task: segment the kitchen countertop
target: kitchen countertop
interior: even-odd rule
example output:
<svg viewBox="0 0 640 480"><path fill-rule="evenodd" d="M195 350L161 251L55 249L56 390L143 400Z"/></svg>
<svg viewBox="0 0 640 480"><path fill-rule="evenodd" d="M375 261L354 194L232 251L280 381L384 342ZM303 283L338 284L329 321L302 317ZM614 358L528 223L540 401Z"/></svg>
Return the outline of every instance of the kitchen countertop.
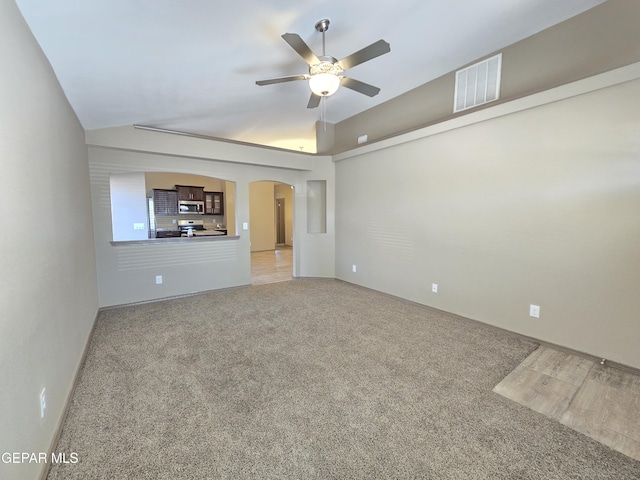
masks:
<svg viewBox="0 0 640 480"><path fill-rule="evenodd" d="M236 235L231 236L227 235L203 235L199 236L195 236L190 238L186 237L150 238L152 239L136 240L110 241L111 246L141 245L145 244L148 245L159 245L167 243L188 243L192 242L195 243L213 241L240 240L240 236Z"/></svg>

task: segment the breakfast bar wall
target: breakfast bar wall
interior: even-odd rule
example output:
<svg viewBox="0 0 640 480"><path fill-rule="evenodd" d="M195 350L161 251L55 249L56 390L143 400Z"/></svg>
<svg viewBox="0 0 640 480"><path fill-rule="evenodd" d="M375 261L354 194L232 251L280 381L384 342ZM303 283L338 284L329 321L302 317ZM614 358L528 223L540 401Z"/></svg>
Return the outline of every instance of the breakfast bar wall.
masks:
<svg viewBox="0 0 640 480"><path fill-rule="evenodd" d="M267 150L213 141L138 130L118 128L87 132L99 299L100 307L120 305L251 284L249 183L265 180L285 183L294 186L294 276L335 278L335 245L333 191L334 187L334 163L326 157ZM226 201L234 201L234 218L225 218L225 222L235 224L235 231L225 237L209 239L156 239L143 242L122 243L112 242L111 198L109 188L111 174L165 172L204 176L224 180L235 185L234 197L227 195ZM307 180L327 181L327 233L310 235L307 230ZM270 167L260 163L267 160L281 168Z"/></svg>

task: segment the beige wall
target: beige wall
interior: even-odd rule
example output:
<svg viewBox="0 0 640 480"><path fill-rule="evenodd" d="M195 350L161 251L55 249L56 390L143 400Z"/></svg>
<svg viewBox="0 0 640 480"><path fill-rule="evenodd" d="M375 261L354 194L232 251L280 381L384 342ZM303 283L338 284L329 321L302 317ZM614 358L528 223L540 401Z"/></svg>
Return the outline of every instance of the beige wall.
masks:
<svg viewBox="0 0 640 480"><path fill-rule="evenodd" d="M145 173L145 174L145 179L147 190L155 188L164 189L173 189L177 185L187 185L204 187L205 191L225 192L225 180L197 175L193 175L180 173L152 172Z"/></svg>
<svg viewBox="0 0 640 480"><path fill-rule="evenodd" d="M287 184L265 181L253 183L249 186L250 194L251 222L251 251L259 251L274 250L276 238L275 221L275 198L281 198L285 200L285 227L286 245L292 246L294 230L293 202L293 194L291 186Z"/></svg>
<svg viewBox="0 0 640 480"><path fill-rule="evenodd" d="M249 185L250 216L251 228L251 251L275 250L275 236L274 187L274 182L262 181L253 183Z"/></svg>
<svg viewBox="0 0 640 480"><path fill-rule="evenodd" d="M104 130L88 132L86 136L101 147L89 147L89 159L99 298L100 306L119 305L247 284L251 283L250 234L254 227L250 215L249 185L257 181L280 182L295 186L294 209L296 217L294 224L294 275L305 277L335 277L335 232L333 212L334 164L329 157L315 156L312 163L307 163L308 156L299 154L302 169L266 167L251 163L257 148L247 147L239 150L238 161L221 161L136 151L141 142L137 135L143 135L146 148L151 148L153 135L164 149L180 151L185 141L193 140L202 148L202 140L155 132L117 128L118 136ZM134 245L111 244L111 217L109 187L110 174L125 172L177 172L225 179L235 183L235 208L238 239L228 238L197 242L159 242ZM328 232L323 235L308 235L305 229L298 226L306 226L306 182L310 179L326 180L328 187ZM216 157L217 146L227 153L227 143L210 141L206 147L207 155ZM156 286L155 275L163 275L163 283ZM271 188L271 215L273 215L273 186ZM171 142L173 138L180 140L175 146Z"/></svg>
<svg viewBox="0 0 640 480"><path fill-rule="evenodd" d="M336 164L336 274L339 278L623 364L640 368L640 325L638 321L640 273L640 151L637 102L630 100L640 98L640 79L378 150L363 150ZM529 317L529 304L541 306L540 320ZM439 294L431 293L431 283L439 283ZM357 274L350 271L353 264L357 264Z"/></svg>
<svg viewBox="0 0 640 480"><path fill-rule="evenodd" d="M453 115L455 72L466 65L455 65L451 72L388 101L342 121L331 128L328 135L319 135L318 151L322 153L340 152L357 147L357 138L366 133L370 142L439 122L521 97L626 65L640 61L640 49L637 20L640 16L640 2L636 0L608 0L592 9L498 51L489 53L486 58L502 51L503 55L501 89L501 97L499 101ZM381 122L379 118L393 118L392 122ZM481 59L472 59L473 63Z"/></svg>
<svg viewBox="0 0 640 480"><path fill-rule="evenodd" d="M196 158L238 164L312 171L315 167L315 157L309 154L303 154L296 152L262 147L225 141L214 141L209 139L179 134L170 134L141 129L137 129L131 125L126 126L106 128L85 131L85 136L87 145L98 148L103 147L108 148L119 145L128 150L143 153L148 152L181 158Z"/></svg>
<svg viewBox="0 0 640 480"><path fill-rule="evenodd" d="M225 217L224 221L227 228L228 235L236 235L238 234L236 222L235 197L235 183L231 182L225 181Z"/></svg>
<svg viewBox="0 0 640 480"><path fill-rule="evenodd" d="M0 143L2 218L0 268L0 452L46 452L50 448L97 312L96 268L94 255L86 146L83 131L50 67L13 1L0 0ZM0 462L0 479L36 479L45 465L35 463L14 465ZM45 418L40 418L39 393L46 387L47 406ZM29 223L17 228L8 228L18 219Z"/></svg>

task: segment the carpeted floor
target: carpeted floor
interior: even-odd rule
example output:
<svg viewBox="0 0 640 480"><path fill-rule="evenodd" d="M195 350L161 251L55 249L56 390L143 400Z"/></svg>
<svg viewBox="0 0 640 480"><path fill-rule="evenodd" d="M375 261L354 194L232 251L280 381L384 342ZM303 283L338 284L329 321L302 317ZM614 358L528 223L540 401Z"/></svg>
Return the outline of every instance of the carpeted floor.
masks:
<svg viewBox="0 0 640 480"><path fill-rule="evenodd" d="M232 289L173 300L102 311L56 452L78 453L79 463L52 466L48 479L372 479L397 478L454 479L640 479L640 463L491 391L493 387L538 346L518 337L457 317L336 280L300 279L289 282Z"/></svg>

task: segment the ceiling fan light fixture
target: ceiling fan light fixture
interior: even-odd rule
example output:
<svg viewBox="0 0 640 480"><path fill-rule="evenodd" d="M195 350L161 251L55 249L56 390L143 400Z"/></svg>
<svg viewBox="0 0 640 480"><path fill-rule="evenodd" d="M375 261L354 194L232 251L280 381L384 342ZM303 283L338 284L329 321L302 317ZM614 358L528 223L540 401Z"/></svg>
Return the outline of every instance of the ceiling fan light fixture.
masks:
<svg viewBox="0 0 640 480"><path fill-rule="evenodd" d="M337 76L331 73L319 73L312 76L309 80L309 85L312 92L319 96L331 96L337 91L340 85L340 77Z"/></svg>
<svg viewBox="0 0 640 480"><path fill-rule="evenodd" d="M337 92L341 85L349 89L371 97L375 96L380 92L379 88L351 78L343 76L343 72L386 53L390 52L390 46L388 42L380 40L339 60L325 54L325 34L331 22L327 19L323 19L316 23L315 29L322 34L322 56L317 56L299 35L292 33L286 33L281 36L285 41L309 66L308 74L295 75L256 81L256 84L261 86L301 80L308 80L312 93L307 105L309 109L324 105L321 98L330 96Z"/></svg>
<svg viewBox="0 0 640 480"><path fill-rule="evenodd" d="M340 75L343 71L334 58L324 56L320 58L321 62L308 68L311 76L309 80L309 85L312 92L319 96L329 96L334 94L339 88L341 79Z"/></svg>

